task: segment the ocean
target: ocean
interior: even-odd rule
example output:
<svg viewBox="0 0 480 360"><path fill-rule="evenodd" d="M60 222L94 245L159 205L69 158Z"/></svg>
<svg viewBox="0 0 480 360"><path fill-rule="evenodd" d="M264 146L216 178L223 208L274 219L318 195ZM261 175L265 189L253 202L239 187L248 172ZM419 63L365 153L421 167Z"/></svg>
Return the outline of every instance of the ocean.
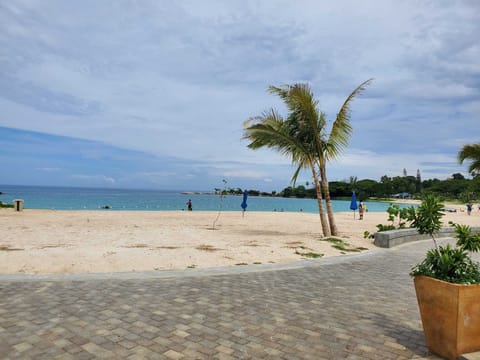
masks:
<svg viewBox="0 0 480 360"><path fill-rule="evenodd" d="M188 200L191 199L193 204L193 210L208 211L241 211L242 196L224 196L222 200L219 195L200 193L183 193L179 191L111 189L29 186L0 185L0 199L3 203L12 204L14 199L24 199L24 208L31 209L80 210L97 210L101 211L122 210L165 211L186 210ZM313 199L304 199L273 197L259 197L249 196L247 202L247 211L276 211L318 213L317 201ZM334 212L341 212L350 211L350 201L342 200L332 200ZM390 204L382 202L366 202L368 211L377 212L384 212Z"/></svg>

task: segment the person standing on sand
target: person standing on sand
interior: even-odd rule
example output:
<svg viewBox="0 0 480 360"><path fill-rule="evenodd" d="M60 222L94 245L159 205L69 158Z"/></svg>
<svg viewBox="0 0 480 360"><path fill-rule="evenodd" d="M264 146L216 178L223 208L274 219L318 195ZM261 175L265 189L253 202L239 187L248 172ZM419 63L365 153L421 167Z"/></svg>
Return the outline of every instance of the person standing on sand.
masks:
<svg viewBox="0 0 480 360"><path fill-rule="evenodd" d="M193 210L192 203L191 199L189 199L187 203L187 205L188 211L192 211Z"/></svg>
<svg viewBox="0 0 480 360"><path fill-rule="evenodd" d="M364 206L362 202L360 202L359 205L358 209L359 215L359 220L363 220L364 210Z"/></svg>
<svg viewBox="0 0 480 360"><path fill-rule="evenodd" d="M469 203L466 204L467 210L467 214L470 215L471 215L471 213L473 205L469 202Z"/></svg>

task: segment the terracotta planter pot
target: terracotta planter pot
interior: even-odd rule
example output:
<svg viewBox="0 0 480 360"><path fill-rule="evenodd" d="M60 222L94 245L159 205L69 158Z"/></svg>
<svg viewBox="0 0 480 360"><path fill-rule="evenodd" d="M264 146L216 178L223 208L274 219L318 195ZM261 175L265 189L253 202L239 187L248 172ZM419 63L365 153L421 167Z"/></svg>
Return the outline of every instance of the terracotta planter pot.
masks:
<svg viewBox="0 0 480 360"><path fill-rule="evenodd" d="M463 354L480 351L480 285L466 285L454 284L423 276L415 276L414 281L427 347L434 353L448 359L456 359Z"/></svg>

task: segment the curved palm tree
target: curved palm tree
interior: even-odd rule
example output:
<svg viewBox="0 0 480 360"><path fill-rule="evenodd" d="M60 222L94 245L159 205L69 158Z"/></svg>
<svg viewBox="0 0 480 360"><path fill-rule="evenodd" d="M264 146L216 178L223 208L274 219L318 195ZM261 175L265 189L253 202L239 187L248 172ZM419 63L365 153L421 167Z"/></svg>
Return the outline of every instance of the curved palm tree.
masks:
<svg viewBox="0 0 480 360"><path fill-rule="evenodd" d="M294 123L285 121L273 108L259 116L253 117L247 120L244 124L244 138L250 140L248 147L252 149L257 149L263 147L273 148L283 155L287 155L292 158L292 162L299 166L291 181L295 182L299 172L303 168L310 168L312 172L312 176L316 185L317 199L319 210L320 219L324 236L330 236L330 230L323 206L322 195L316 164L315 152L311 151L310 144L303 142L295 136Z"/></svg>
<svg viewBox="0 0 480 360"><path fill-rule="evenodd" d="M471 161L468 169L469 173L480 173L480 143L478 144L470 144L464 145L461 149L458 154L458 160L461 165L467 159Z"/></svg>
<svg viewBox="0 0 480 360"><path fill-rule="evenodd" d="M323 143L324 147L323 156L320 156L320 170L322 182L330 225L332 235L338 235L338 230L334 218L333 208L330 197L329 186L326 173L326 164L328 161L336 159L348 145L353 129L350 122L351 112L351 104L354 99L362 93L373 80L374 79L368 79L361 84L351 92L342 105L332 126L330 133Z"/></svg>
<svg viewBox="0 0 480 360"><path fill-rule="evenodd" d="M338 231L335 222L329 191L326 169L326 163L330 160L335 159L348 144L352 129L350 122L350 105L352 100L363 91L372 80L370 79L361 84L347 97L340 110L329 134L327 133L325 113L318 111L318 103L308 85L304 84L285 85L280 87L270 86L268 90L272 93L278 95L285 103L289 112L286 120L281 119L273 108L270 113L251 119L244 124L244 138L252 140L248 147L255 149L266 146L275 149L284 154L291 155L293 163L298 165L291 182L295 182L299 173L302 168L311 168L312 176L316 186L320 217L324 236L337 235ZM280 122L283 136L281 142L276 134L265 131L265 126L270 126L273 118ZM322 200L324 196L326 201L328 218L328 225L325 217ZM296 143L294 147L285 144L284 139L288 138L291 144Z"/></svg>

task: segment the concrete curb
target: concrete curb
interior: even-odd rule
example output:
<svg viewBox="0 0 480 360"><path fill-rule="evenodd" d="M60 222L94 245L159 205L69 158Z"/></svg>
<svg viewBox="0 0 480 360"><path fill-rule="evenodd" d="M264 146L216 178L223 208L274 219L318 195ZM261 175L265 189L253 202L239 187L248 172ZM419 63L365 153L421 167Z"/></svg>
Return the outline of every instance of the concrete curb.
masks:
<svg viewBox="0 0 480 360"><path fill-rule="evenodd" d="M415 228L409 228L405 229L402 229L379 232L375 233L375 237L374 244L379 247L385 248L389 248L400 245L405 243L417 241L422 240L430 239L430 235L423 235L419 234ZM451 238L455 237L455 227L445 227L440 229L439 233L434 237L439 238ZM471 227L473 233L480 233L480 227Z"/></svg>

